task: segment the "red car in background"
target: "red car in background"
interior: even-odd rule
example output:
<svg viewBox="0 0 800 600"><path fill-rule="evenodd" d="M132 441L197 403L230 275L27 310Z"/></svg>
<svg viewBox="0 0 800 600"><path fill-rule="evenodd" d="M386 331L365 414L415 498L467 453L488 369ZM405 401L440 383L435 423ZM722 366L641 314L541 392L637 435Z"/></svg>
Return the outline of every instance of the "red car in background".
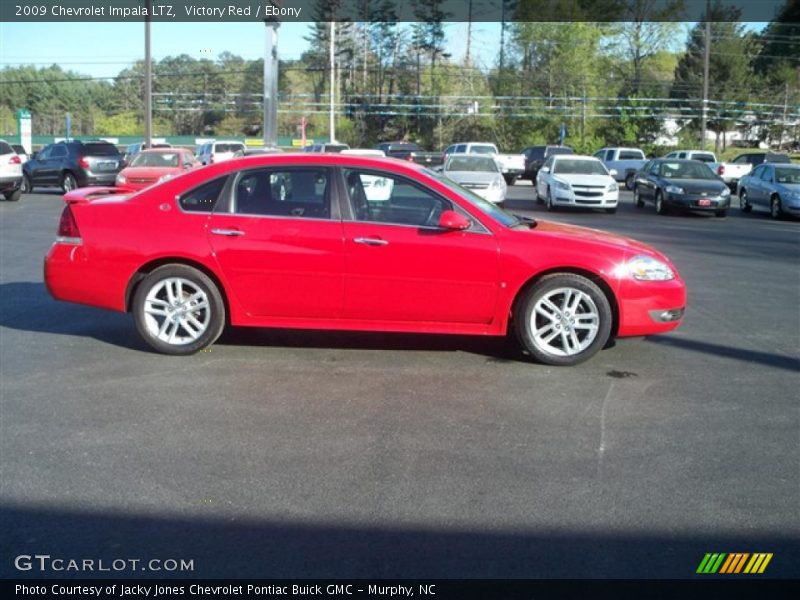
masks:
<svg viewBox="0 0 800 600"><path fill-rule="evenodd" d="M673 264L655 249L633 240L595 230L513 216L440 175L411 163L388 159L330 154L282 154L236 159L196 169L135 194L111 188L85 188L68 193L57 236L45 262L45 283L54 298L132 313L140 335L153 349L170 354L192 354L214 343L226 325L268 327L466 334L502 336L512 327L527 353L546 364L571 365L587 359L606 345L611 336L637 336L669 332L681 323L686 299L685 286ZM383 177L392 191L388 199L369 200L363 182Z"/></svg>
<svg viewBox="0 0 800 600"><path fill-rule="evenodd" d="M116 176L116 185L133 190L140 190L159 182L164 181L195 167L199 165L191 151L180 148L155 148L141 151L132 159L131 163Z"/></svg>

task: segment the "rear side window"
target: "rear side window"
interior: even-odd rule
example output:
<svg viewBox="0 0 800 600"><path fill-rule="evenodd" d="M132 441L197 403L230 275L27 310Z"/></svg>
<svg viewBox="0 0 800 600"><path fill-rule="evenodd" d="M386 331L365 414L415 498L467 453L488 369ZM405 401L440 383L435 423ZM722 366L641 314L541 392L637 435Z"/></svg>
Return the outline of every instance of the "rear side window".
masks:
<svg viewBox="0 0 800 600"><path fill-rule="evenodd" d="M644 160L645 158L644 154L640 151L620 151L619 156L619 160Z"/></svg>
<svg viewBox="0 0 800 600"><path fill-rule="evenodd" d="M84 154L91 156L114 156L119 155L119 151L115 145L108 143L86 143L84 146Z"/></svg>
<svg viewBox="0 0 800 600"><path fill-rule="evenodd" d="M330 201L328 191L329 174L327 169L301 168L255 170L242 173L235 186L235 210L236 214L305 218L326 219L330 218Z"/></svg>
<svg viewBox="0 0 800 600"><path fill-rule="evenodd" d="M227 180L227 176L205 183L180 197L179 202L182 209L188 212L211 212L213 211Z"/></svg>

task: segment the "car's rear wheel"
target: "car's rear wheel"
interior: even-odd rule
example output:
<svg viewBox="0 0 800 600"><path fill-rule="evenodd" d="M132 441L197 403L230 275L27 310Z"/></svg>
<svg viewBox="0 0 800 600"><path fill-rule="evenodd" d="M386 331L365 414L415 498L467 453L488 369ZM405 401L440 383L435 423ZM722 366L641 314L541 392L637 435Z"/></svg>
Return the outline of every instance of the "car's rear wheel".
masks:
<svg viewBox="0 0 800 600"><path fill-rule="evenodd" d="M661 215L665 215L669 212L666 204L663 198L663 194L659 189L655 195L655 206L657 214Z"/></svg>
<svg viewBox="0 0 800 600"><path fill-rule="evenodd" d="M31 193L33 187L30 178L27 174L23 174L23 178L22 180L20 189L23 194Z"/></svg>
<svg viewBox="0 0 800 600"><path fill-rule="evenodd" d="M509 186L513 186L516 180L516 176L504 176L505 183Z"/></svg>
<svg viewBox="0 0 800 600"><path fill-rule="evenodd" d="M775 194L770 201L770 214L773 219L780 219L782 216L782 210L780 198Z"/></svg>
<svg viewBox="0 0 800 600"><path fill-rule="evenodd" d="M635 185L635 175L634 173L630 173L626 176L625 181L625 185L627 190L630 191L634 189Z"/></svg>
<svg viewBox="0 0 800 600"><path fill-rule="evenodd" d="M143 340L160 353L175 355L190 355L213 344L222 332L225 324L225 306L220 292L216 285L208 276L196 269L185 265L166 265L155 270L146 276L137 287L132 306L137 329Z"/></svg>
<svg viewBox="0 0 800 600"><path fill-rule="evenodd" d="M639 187L635 186L633 190L633 198L635 207L640 208L644 207L645 203L641 198Z"/></svg>
<svg viewBox="0 0 800 600"><path fill-rule="evenodd" d="M545 276L527 291L516 307L514 318L516 332L522 346L537 360L549 365L566 366L578 364L590 358L607 343L612 327L612 311L608 298L596 284L584 276L568 273L559 273Z"/></svg>
<svg viewBox="0 0 800 600"><path fill-rule="evenodd" d="M72 173L68 172L62 176L62 180L61 185L62 189L65 194L77 189L78 185L75 177Z"/></svg>
<svg viewBox="0 0 800 600"><path fill-rule="evenodd" d="M743 189L739 192L740 208L743 212L752 212L752 206L749 202L747 197L747 193L745 189Z"/></svg>
<svg viewBox="0 0 800 600"><path fill-rule="evenodd" d="M21 192L20 188L15 190L7 193L5 193L5 198L6 200L11 202L15 202L20 200Z"/></svg>

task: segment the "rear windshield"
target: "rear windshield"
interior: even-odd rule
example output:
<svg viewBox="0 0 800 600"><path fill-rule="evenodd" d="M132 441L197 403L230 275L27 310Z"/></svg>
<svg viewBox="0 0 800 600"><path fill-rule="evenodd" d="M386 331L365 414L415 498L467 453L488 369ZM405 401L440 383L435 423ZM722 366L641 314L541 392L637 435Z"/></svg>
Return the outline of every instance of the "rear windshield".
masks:
<svg viewBox="0 0 800 600"><path fill-rule="evenodd" d="M545 154L547 156L563 154L574 154L573 149L568 147L551 147L546 149Z"/></svg>
<svg viewBox="0 0 800 600"><path fill-rule="evenodd" d="M645 157L642 151L636 150L630 150L626 151L619 151L619 160L644 160Z"/></svg>
<svg viewBox="0 0 800 600"><path fill-rule="evenodd" d="M496 152L495 147L488 145L472 145L470 148L470 152L476 154L495 154Z"/></svg>
<svg viewBox="0 0 800 600"><path fill-rule="evenodd" d="M83 146L85 155L96 156L115 156L119 155L119 151L115 145L108 143L85 143Z"/></svg>
<svg viewBox="0 0 800 600"><path fill-rule="evenodd" d="M324 147L324 152L331 153L338 153L344 150L350 149L348 145L326 144Z"/></svg>
<svg viewBox="0 0 800 600"><path fill-rule="evenodd" d="M414 152L419 151L419 146L415 144L407 144L389 144L387 151L392 152L405 152L403 151Z"/></svg>
<svg viewBox="0 0 800 600"><path fill-rule="evenodd" d="M13 144L11 145L14 151L19 154L26 154L26 152L23 146L18 144Z"/></svg>
<svg viewBox="0 0 800 600"><path fill-rule="evenodd" d="M708 154L696 153L692 155L692 159L706 163L715 163L716 161L714 154Z"/></svg>
<svg viewBox="0 0 800 600"><path fill-rule="evenodd" d="M219 143L214 145L214 152L222 153L235 152L240 150L244 150L244 145L240 143Z"/></svg>
<svg viewBox="0 0 800 600"><path fill-rule="evenodd" d="M463 172L467 171L478 172L487 172L498 173L498 168L493 158L480 156L458 156L450 159L447 168L448 171Z"/></svg>

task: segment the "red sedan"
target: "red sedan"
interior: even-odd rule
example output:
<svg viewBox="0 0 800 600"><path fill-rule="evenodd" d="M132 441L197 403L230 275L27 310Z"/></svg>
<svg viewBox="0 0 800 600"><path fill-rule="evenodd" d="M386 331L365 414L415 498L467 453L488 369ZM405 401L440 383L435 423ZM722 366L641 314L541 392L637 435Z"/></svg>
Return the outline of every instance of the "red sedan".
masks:
<svg viewBox="0 0 800 600"><path fill-rule="evenodd" d="M132 313L139 333L156 350L170 354L192 354L214 343L226 324L242 326L468 334L502 336L512 327L525 350L542 363L572 365L592 357L613 336L638 336L667 332L679 326L685 308L685 286L670 260L652 248L636 241L594 230L513 216L447 179L414 164L388 159L322 154L286 154L235 159L192 171L135 194L111 188L87 188L68 193L56 240L45 261L45 282L54 298ZM390 197L371 198L365 183L383 179Z"/></svg>
<svg viewBox="0 0 800 600"><path fill-rule="evenodd" d="M199 165L191 151L180 148L170 148L166 149L150 149L142 151L135 156L129 165L118 174L116 180L116 185L133 190L140 190L178 175Z"/></svg>

